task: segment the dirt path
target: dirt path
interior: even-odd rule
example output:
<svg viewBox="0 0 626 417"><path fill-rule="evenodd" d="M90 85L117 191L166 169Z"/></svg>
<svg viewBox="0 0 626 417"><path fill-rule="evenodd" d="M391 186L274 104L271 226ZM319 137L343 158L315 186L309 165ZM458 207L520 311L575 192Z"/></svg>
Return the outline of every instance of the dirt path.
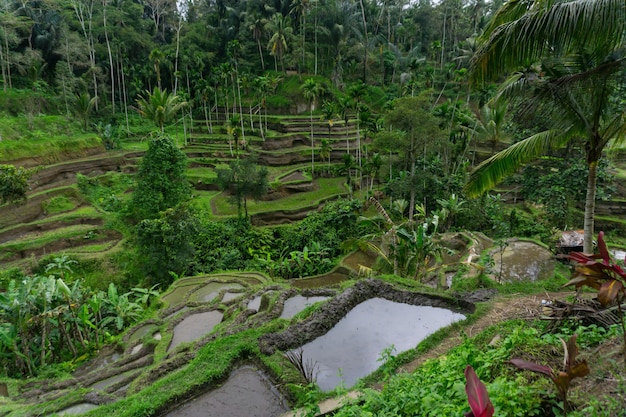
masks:
<svg viewBox="0 0 626 417"><path fill-rule="evenodd" d="M451 349L461 343L463 339L461 331L471 337L475 336L490 326L507 320L516 319L532 319L538 317L541 313L541 304L542 300L548 300L561 299L574 293L568 292L547 293L521 296L517 294L509 295L495 299L490 311L471 325L450 335L434 348L410 362L400 367L397 371L397 373L405 372L410 373L414 372L419 366L427 360L431 359L444 355Z"/></svg>

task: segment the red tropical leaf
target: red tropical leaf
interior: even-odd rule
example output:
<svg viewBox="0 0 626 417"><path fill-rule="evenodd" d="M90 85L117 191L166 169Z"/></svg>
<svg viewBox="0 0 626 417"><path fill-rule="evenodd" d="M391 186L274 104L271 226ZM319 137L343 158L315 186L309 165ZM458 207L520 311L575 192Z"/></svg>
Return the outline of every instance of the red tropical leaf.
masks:
<svg viewBox="0 0 626 417"><path fill-rule="evenodd" d="M515 366L521 369L528 370L538 373L543 374L551 378L554 376L552 369L550 367L532 362L520 359L511 359L510 362Z"/></svg>
<svg viewBox="0 0 626 417"><path fill-rule="evenodd" d="M604 306L611 304L617 297L620 291L623 291L624 287L623 282L616 280L610 280L603 283L600 288L598 292L598 301Z"/></svg>
<svg viewBox="0 0 626 417"><path fill-rule="evenodd" d="M464 373L467 381L465 389L468 397L468 401L472 412L465 415L472 415L475 417L492 417L495 410L489 398L487 390L484 384L480 381L473 368L469 364L466 368Z"/></svg>

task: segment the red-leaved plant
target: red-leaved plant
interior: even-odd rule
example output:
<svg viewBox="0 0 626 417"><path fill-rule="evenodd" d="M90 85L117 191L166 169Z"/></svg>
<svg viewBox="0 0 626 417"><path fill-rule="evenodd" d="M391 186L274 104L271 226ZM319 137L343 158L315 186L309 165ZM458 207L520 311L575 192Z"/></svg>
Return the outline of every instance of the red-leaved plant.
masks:
<svg viewBox="0 0 626 417"><path fill-rule="evenodd" d="M581 252L573 252L562 257L576 262L575 271L574 275L570 281L563 286L575 285L577 289L586 286L596 289L598 292L598 300L604 307L616 302L622 327L624 340L624 348L626 353L626 325L624 321L624 315L621 304L626 297L626 272L618 265L613 262L607 247L604 241L604 232L600 231L598 235L598 245L599 254L588 255Z"/></svg>
<svg viewBox="0 0 626 417"><path fill-rule="evenodd" d="M471 365L468 364L464 372L466 379L466 383L465 390L468 397L468 401L471 409L471 411L465 414L465 417L492 417L494 413L494 408L489 398L487 390L484 384L479 379Z"/></svg>
<svg viewBox="0 0 626 417"><path fill-rule="evenodd" d="M563 403L564 414L566 415L569 410L567 398L571 380L577 377L583 377L589 374L589 369L586 361L575 362L578 354L578 349L576 345L577 334L573 334L567 342L560 338L564 348L564 362L563 371L556 371L547 366L520 359L511 359L510 363L521 369L533 371L549 378L553 381L557 389L559 398Z"/></svg>

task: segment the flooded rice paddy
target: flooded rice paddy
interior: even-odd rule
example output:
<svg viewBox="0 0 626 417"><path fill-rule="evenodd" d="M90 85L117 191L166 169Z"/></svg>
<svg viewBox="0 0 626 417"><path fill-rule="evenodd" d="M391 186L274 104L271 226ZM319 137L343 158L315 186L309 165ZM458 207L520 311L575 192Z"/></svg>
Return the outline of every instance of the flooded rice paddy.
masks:
<svg viewBox="0 0 626 417"><path fill-rule="evenodd" d="M302 346L304 360L316 364L318 386L326 392L341 385L351 387L361 378L369 374L383 364L379 360L383 351L394 345L394 354L413 348L426 337L443 327L465 318L463 314L458 313L439 307L419 306L395 302L380 298L372 298L357 305L326 334Z"/></svg>
<svg viewBox="0 0 626 417"><path fill-rule="evenodd" d="M214 327L222 321L223 313L216 311L207 312L190 315L177 324L174 328L172 340L168 349L168 352L173 350L182 343L194 341L200 339L206 334L212 331Z"/></svg>
<svg viewBox="0 0 626 417"><path fill-rule="evenodd" d="M289 319L293 317L298 313L305 309L308 306L321 301L327 300L330 297L320 296L306 297L299 295L297 295L286 300L280 318Z"/></svg>
<svg viewBox="0 0 626 417"><path fill-rule="evenodd" d="M187 402L178 408L168 413L163 417L274 417L279 416L288 410L285 401L268 379L262 372L250 366L245 366L234 371L226 382L220 387Z"/></svg>

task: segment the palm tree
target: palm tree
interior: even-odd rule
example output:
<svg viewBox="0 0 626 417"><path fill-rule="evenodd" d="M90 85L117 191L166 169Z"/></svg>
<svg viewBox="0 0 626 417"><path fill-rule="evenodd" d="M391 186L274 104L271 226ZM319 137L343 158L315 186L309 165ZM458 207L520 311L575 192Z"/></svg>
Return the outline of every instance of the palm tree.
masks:
<svg viewBox="0 0 626 417"><path fill-rule="evenodd" d="M493 101L486 104L480 108L476 115L476 119L470 122L475 125L466 129L471 137L475 135L479 141L487 141L491 146L492 155L495 153L497 145L504 139L508 137L507 133L504 130L504 126L507 120L506 115L506 104L501 101Z"/></svg>
<svg viewBox="0 0 626 417"><path fill-rule="evenodd" d="M304 71L305 65L305 53L306 19L306 15L310 7L309 0L294 0L289 13L299 17L300 31L302 38L302 42L301 46L302 50L302 67L300 71Z"/></svg>
<svg viewBox="0 0 626 417"><path fill-rule="evenodd" d="M322 139L321 142L320 153L320 157L327 160L328 166L327 172L330 172L330 167L332 150L332 146L330 140Z"/></svg>
<svg viewBox="0 0 626 417"><path fill-rule="evenodd" d="M327 121L328 125L328 140L330 141L330 137L332 128L334 124L334 119L337 115L338 111L337 106L334 102L329 101L325 101L321 108L322 114L321 119Z"/></svg>
<svg viewBox="0 0 626 417"><path fill-rule="evenodd" d="M351 170L359 170L359 167L355 163L355 159L349 154L347 153L343 155L342 159L343 165L339 166L337 171L339 175L346 174L346 183L349 193L350 200L353 195Z"/></svg>
<svg viewBox="0 0 626 417"><path fill-rule="evenodd" d="M539 63L539 71L530 70L513 75L501 90L501 96L506 99L514 93L531 93L529 109L551 111L554 127L529 137L484 161L472 174L466 188L471 195L476 195L490 188L521 165L535 159L549 150L579 139L585 140L586 160L589 168L584 220L584 252L592 253L597 166L603 150L611 140L621 142L626 135L626 124L623 109L614 108L611 103L617 75L623 70L625 60L623 47L626 36L626 3L622 0L574 0L551 2L507 2L498 12L480 39L481 44L471 64L471 81L478 86L505 73L528 67L529 63Z"/></svg>
<svg viewBox="0 0 626 417"><path fill-rule="evenodd" d="M280 62L282 71L284 72L284 65L283 58L288 49L288 42L290 42L293 35L293 30L290 19L286 16L284 16L279 13L275 13L266 24L265 29L269 31L272 35L268 43L267 47L270 51L270 55L274 56L275 64L275 69L277 72L277 58Z"/></svg>
<svg viewBox="0 0 626 417"><path fill-rule="evenodd" d="M304 98L309 102L310 116L310 129L311 151L311 170L312 178L314 175L314 151L315 143L313 135L313 126L312 111L314 102L318 95L320 91L320 87L314 79L309 78L301 85L301 89L303 93Z"/></svg>
<svg viewBox="0 0 626 417"><path fill-rule="evenodd" d="M157 85L160 90L161 88L161 77L160 66L161 62L165 57L165 55L160 49L156 48L151 51L149 55L149 59L153 64L155 71L157 79Z"/></svg>
<svg viewBox="0 0 626 417"><path fill-rule="evenodd" d="M344 121L345 130L346 136L346 153L349 154L350 150L349 143L349 139L348 135L349 131L348 127L349 117L350 116L349 112L352 107L352 99L348 96L342 96L338 99L337 103L340 115Z"/></svg>
<svg viewBox="0 0 626 417"><path fill-rule="evenodd" d="M139 111L142 117L150 119L155 123L162 133L164 132L164 125L168 122L173 119L177 112L182 108L187 105L187 102L181 100L180 97L174 94L170 94L165 90L155 87L152 93L147 90L145 96L141 96L137 101L139 107Z"/></svg>
<svg viewBox="0 0 626 417"><path fill-rule="evenodd" d="M267 21L267 20L257 15L253 15L250 22L248 27L251 32L252 30L252 38L256 41L261 62L262 70L265 71L265 66L261 44L261 40L263 37L264 31Z"/></svg>
<svg viewBox="0 0 626 417"><path fill-rule="evenodd" d="M92 111L97 101L97 97L91 97L88 92L77 95L74 104L74 110L75 114L81 118L83 122L83 127L86 132L89 124L89 118Z"/></svg>
<svg viewBox="0 0 626 417"><path fill-rule="evenodd" d="M363 82L359 80L358 82L352 85L349 89L348 93L353 101L354 107L357 113L357 163L360 168L362 163L361 151L360 128L360 118L361 102L366 91L367 87Z"/></svg>

